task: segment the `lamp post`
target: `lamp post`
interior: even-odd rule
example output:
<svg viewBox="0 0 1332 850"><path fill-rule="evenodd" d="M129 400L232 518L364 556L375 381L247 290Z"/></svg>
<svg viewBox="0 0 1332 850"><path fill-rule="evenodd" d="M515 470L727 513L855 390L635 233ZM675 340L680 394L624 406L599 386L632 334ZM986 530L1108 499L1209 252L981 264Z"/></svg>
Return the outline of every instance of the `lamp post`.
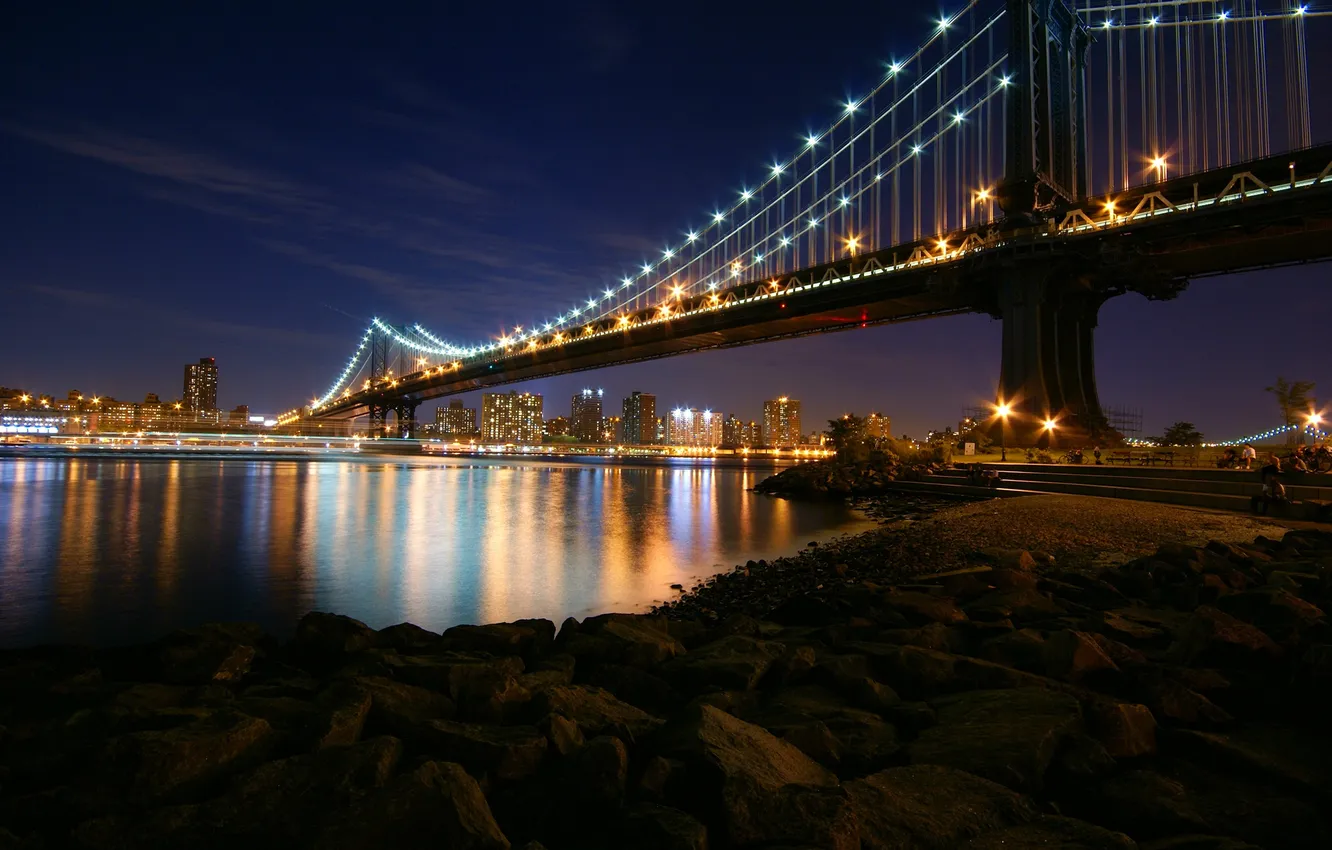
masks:
<svg viewBox="0 0 1332 850"><path fill-rule="evenodd" d="M1311 411L1306 420L1306 430L1311 433L1313 443L1317 443L1317 426L1321 424L1323 420L1321 415L1317 412Z"/></svg>
<svg viewBox="0 0 1332 850"><path fill-rule="evenodd" d="M1000 419L1001 462L1006 462L1006 443L1005 439L1006 423L1007 418L1011 411L1010 405L1005 403L996 406L996 413Z"/></svg>
<svg viewBox="0 0 1332 850"><path fill-rule="evenodd" d="M1056 420L1048 418L1043 421L1043 428L1048 436L1048 445L1049 449L1054 450L1055 446L1055 436Z"/></svg>

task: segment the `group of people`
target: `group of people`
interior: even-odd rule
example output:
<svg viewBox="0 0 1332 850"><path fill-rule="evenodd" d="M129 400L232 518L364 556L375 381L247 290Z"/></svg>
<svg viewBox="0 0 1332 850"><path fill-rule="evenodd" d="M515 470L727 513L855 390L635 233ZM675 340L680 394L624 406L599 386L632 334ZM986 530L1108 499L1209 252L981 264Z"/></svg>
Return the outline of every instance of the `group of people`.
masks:
<svg viewBox="0 0 1332 850"><path fill-rule="evenodd" d="M1312 445L1301 445L1294 448L1286 459L1291 471L1305 473L1332 472L1332 448L1320 443ZM1246 443L1238 451L1233 447L1228 447L1217 461L1217 467L1224 469L1241 469L1250 470L1257 462L1257 450L1251 445ZM1270 457L1279 465L1281 461L1275 454Z"/></svg>

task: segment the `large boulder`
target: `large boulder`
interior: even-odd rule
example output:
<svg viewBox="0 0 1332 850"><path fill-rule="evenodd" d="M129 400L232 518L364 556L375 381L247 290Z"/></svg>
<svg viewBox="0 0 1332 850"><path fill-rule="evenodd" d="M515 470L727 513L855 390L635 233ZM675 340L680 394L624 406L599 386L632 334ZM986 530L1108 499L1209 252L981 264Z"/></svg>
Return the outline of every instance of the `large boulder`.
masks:
<svg viewBox="0 0 1332 850"><path fill-rule="evenodd" d="M900 613L912 624L919 626L934 623L948 625L969 619L950 597L915 591L898 591L885 594L882 599L886 605Z"/></svg>
<svg viewBox="0 0 1332 850"><path fill-rule="evenodd" d="M624 741L632 742L661 726L663 721L634 706L620 700L601 688L578 685L550 687L537 695L532 702L537 716L553 713L561 715L575 722L586 736L613 735Z"/></svg>
<svg viewBox="0 0 1332 850"><path fill-rule="evenodd" d="M402 737L411 737L420 723L436 719L452 719L456 712L454 702L443 694L382 677L360 677L351 681L354 685L370 695L371 703L367 719L370 726L382 731Z"/></svg>
<svg viewBox="0 0 1332 850"><path fill-rule="evenodd" d="M1232 667L1261 666L1281 657L1282 651L1272 638L1260 629L1211 606L1199 606L1179 632L1170 650L1172 657L1180 663L1202 666Z"/></svg>
<svg viewBox="0 0 1332 850"><path fill-rule="evenodd" d="M350 745L358 741L370 712L373 699L370 691L345 680L335 682L315 699L313 716L309 723L308 734L315 748Z"/></svg>
<svg viewBox="0 0 1332 850"><path fill-rule="evenodd" d="M670 634L666 621L663 617L622 614L608 614L589 618L581 624L565 623L555 642L556 649L592 663L616 663L647 668L655 666L685 652L684 646Z"/></svg>
<svg viewBox="0 0 1332 850"><path fill-rule="evenodd" d="M104 787L138 800L158 801L187 794L261 758L272 743L273 730L266 721L226 709L203 714L192 722L162 731L143 731L116 737L107 742L102 758Z"/></svg>
<svg viewBox="0 0 1332 850"><path fill-rule="evenodd" d="M466 653L449 651L425 656L386 656L385 662L397 680L448 694L457 706L459 715L465 719L490 722L499 722L517 712L518 708L530 698L530 693L518 683L518 678L524 671L524 661L516 656L494 657L484 653Z"/></svg>
<svg viewBox="0 0 1332 850"><path fill-rule="evenodd" d="M317 841L319 846L328 850L376 850L387 847L403 850L447 847L451 850L510 850L511 846L495 822L484 795L474 779L460 765L432 760L397 778L381 789L361 797L330 820Z"/></svg>
<svg viewBox="0 0 1332 850"><path fill-rule="evenodd" d="M1119 668L1093 636L1082 631L1062 630L1051 633L1045 641L1043 652L1046 675L1074 683L1094 684L1100 682L1112 682L1118 679Z"/></svg>
<svg viewBox="0 0 1332 850"><path fill-rule="evenodd" d="M617 831L619 846L639 850L708 850L707 831L703 824L688 814L680 810L648 803L641 803L627 810Z"/></svg>
<svg viewBox="0 0 1332 850"><path fill-rule="evenodd" d="M309 612L299 621L291 647L298 657L307 663L320 668L332 667L344 660L346 656L371 648L377 644L377 634L364 623L346 616L321 612Z"/></svg>
<svg viewBox="0 0 1332 850"><path fill-rule="evenodd" d="M934 702L938 724L926 730L906 748L909 757L914 764L935 764L963 769L1020 791L1040 791L1045 771L1061 742L1069 735L1082 729L1079 703L1071 696L1040 688L1022 688L1005 690L969 692L939 699Z"/></svg>
<svg viewBox="0 0 1332 850"><path fill-rule="evenodd" d="M1047 816L1034 821L1005 828L984 834L967 845L970 850L1048 850L1053 847L1062 850L1137 850L1137 843L1122 833L1116 832L1082 821L1064 817Z"/></svg>
<svg viewBox="0 0 1332 850"><path fill-rule="evenodd" d="M429 755L461 764L473 775L504 780L518 780L536 773L547 751L548 739L532 726L493 726L442 720L429 720L419 726L416 738L421 748Z"/></svg>
<svg viewBox="0 0 1332 850"><path fill-rule="evenodd" d="M661 671L687 691L696 692L712 687L727 690L743 690L753 688L773 664L783 655L786 647L782 644L739 635L731 635L704 645L664 665Z"/></svg>
<svg viewBox="0 0 1332 850"><path fill-rule="evenodd" d="M517 655L530 659L543 654L550 648L555 636L555 625L545 618L512 622L481 625L463 625L452 627L444 632L442 644L449 649L489 653L496 656Z"/></svg>
<svg viewBox="0 0 1332 850"><path fill-rule="evenodd" d="M910 847L931 850L965 846L966 841L1034 818L1037 814L1030 802L1009 789L961 770L932 765L891 768L844 785L858 820L861 845L865 850L897 850Z"/></svg>
<svg viewBox="0 0 1332 850"><path fill-rule="evenodd" d="M264 639L260 627L252 623L211 623L196 628L178 631L139 650L133 648L115 653L113 657L138 660L142 663L123 671L131 677L184 685L203 685L211 683L235 684L246 676L256 655L256 647Z"/></svg>
<svg viewBox="0 0 1332 850"><path fill-rule="evenodd" d="M827 841L840 847L855 848L854 821L838 793L836 777L792 745L755 726L708 705L694 705L660 733L658 744L662 755L684 761L689 781L683 792L687 809L698 813L736 845L770 841Z"/></svg>

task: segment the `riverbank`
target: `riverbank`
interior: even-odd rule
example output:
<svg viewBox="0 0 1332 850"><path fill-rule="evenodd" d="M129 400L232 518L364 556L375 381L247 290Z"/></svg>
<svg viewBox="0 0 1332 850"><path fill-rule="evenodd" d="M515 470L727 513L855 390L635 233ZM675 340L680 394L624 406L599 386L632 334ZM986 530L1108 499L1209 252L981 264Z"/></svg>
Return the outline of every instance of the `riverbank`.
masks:
<svg viewBox="0 0 1332 850"><path fill-rule="evenodd" d="M378 631L334 614L308 614L285 644L243 624L205 626L128 649L45 648L0 655L0 847L206 848L244 845L337 848L836 848L1299 848L1328 846L1332 749L1324 714L1332 693L1332 638L1324 612L1332 601L1332 533L1304 530L1227 542L1151 544L1150 534L1238 536L1241 518L1145 506L1064 527L1075 501L1032 498L946 509L710 583L744 589L769 574L796 581L784 561L831 563L822 583L753 616L715 602L713 614L693 616L678 602L667 613L456 627L438 635L405 623ZM1109 566L1082 550L1108 539L1131 557ZM996 545L1029 535L1054 555Z"/></svg>

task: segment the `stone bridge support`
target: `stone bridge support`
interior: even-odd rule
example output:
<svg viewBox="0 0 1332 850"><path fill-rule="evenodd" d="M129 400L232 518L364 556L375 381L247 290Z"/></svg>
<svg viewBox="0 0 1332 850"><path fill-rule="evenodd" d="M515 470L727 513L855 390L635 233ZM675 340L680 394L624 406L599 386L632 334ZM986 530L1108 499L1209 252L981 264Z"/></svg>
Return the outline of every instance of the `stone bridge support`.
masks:
<svg viewBox="0 0 1332 850"><path fill-rule="evenodd" d="M1096 387L1094 361L1094 332L1100 307L1110 294L1097 289L1086 278L1051 271L1018 270L1005 278L998 293L997 312L1003 323L1002 354L998 403L1011 405L1005 441L1012 446L1047 445L1042 426L1047 419L1057 420L1056 445L1067 447L1090 442L1115 442L1121 437L1110 429L1102 410Z"/></svg>

